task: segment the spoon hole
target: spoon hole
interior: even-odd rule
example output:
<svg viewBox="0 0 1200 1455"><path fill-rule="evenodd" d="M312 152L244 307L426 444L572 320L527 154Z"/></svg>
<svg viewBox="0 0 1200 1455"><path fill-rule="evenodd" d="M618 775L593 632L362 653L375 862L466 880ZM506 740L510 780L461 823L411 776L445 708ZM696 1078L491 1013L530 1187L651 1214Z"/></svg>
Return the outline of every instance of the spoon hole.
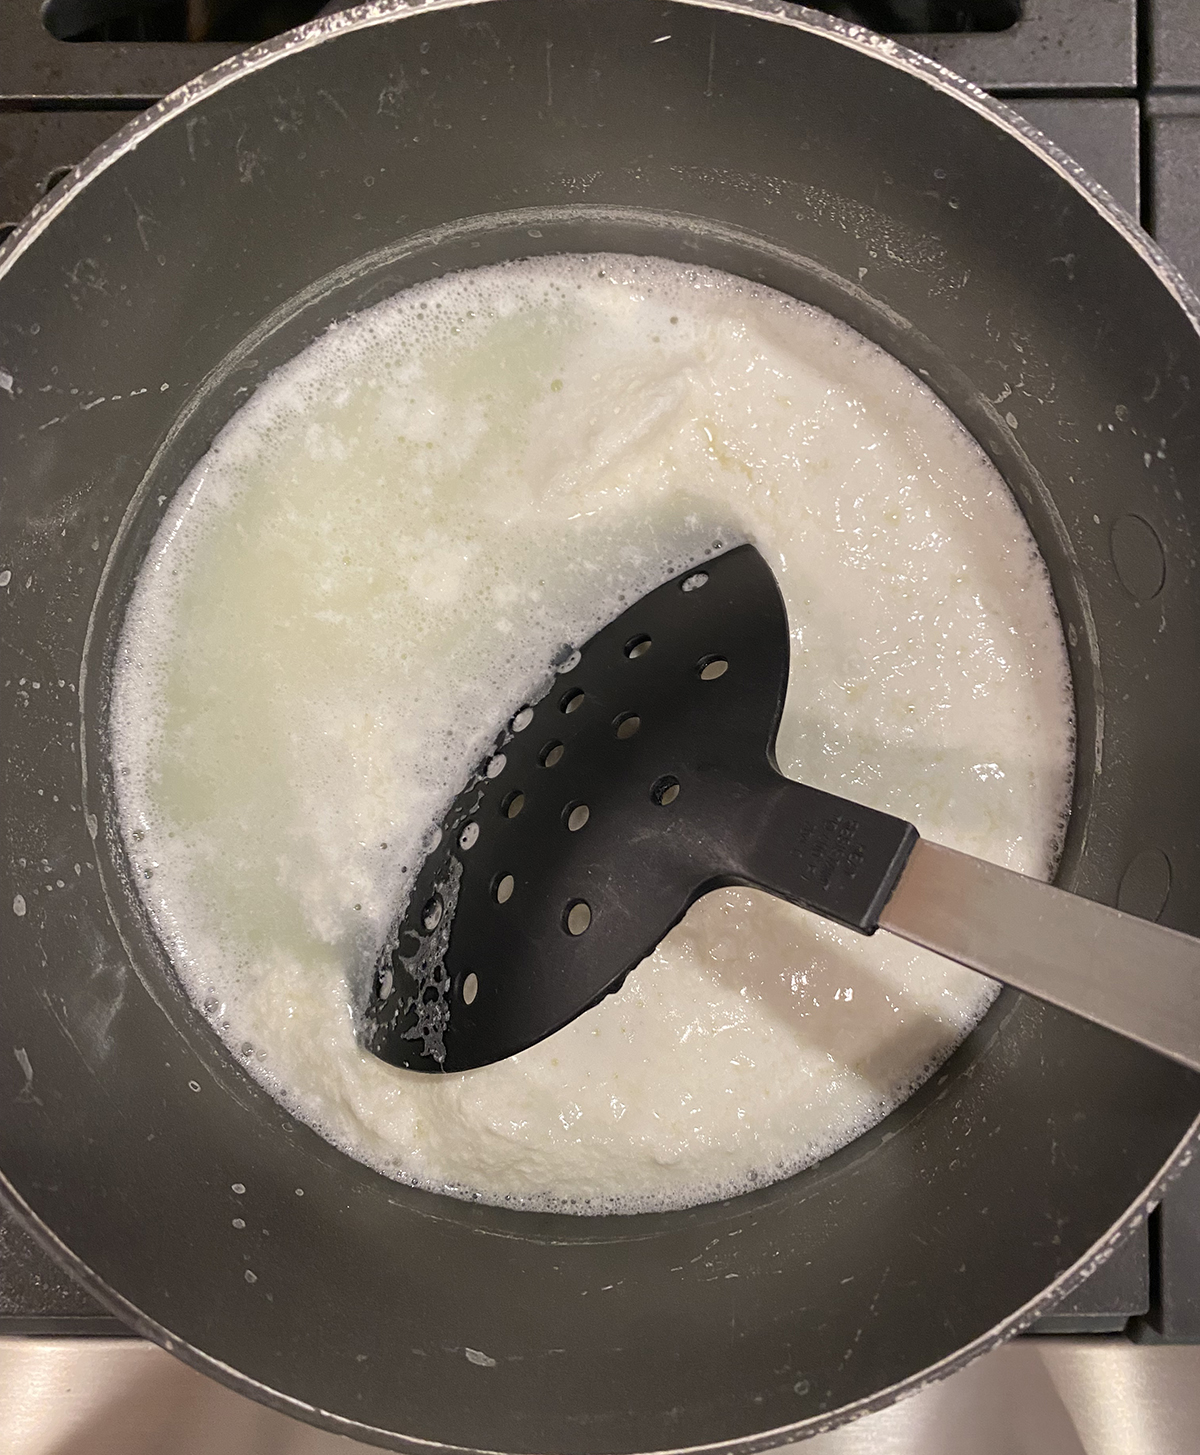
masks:
<svg viewBox="0 0 1200 1455"><path fill-rule="evenodd" d="M655 781L651 788L651 798L658 806L669 806L678 798L680 791L680 784L678 779L671 775L664 775Z"/></svg>
<svg viewBox="0 0 1200 1455"><path fill-rule="evenodd" d="M564 926L569 934L576 937L586 932L590 925L592 917L590 907L585 901L579 900L568 906L564 918Z"/></svg>

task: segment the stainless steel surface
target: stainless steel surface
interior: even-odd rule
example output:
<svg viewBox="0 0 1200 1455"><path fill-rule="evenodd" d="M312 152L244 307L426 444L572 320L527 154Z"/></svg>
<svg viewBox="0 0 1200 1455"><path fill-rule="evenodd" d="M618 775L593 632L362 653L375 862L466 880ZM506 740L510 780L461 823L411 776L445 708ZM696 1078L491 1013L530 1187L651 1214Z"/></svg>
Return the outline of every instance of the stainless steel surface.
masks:
<svg viewBox="0 0 1200 1455"><path fill-rule="evenodd" d="M881 928L1135 1040L1191 1068L1200 1071L1200 940L925 840L919 840L879 921Z"/></svg>
<svg viewBox="0 0 1200 1455"><path fill-rule="evenodd" d="M929 1386L898 1404L791 1448L807 1455L1191 1455L1200 1445L1200 1347L1137 1347L1115 1338L1021 1341L1003 1346L946 1380ZM131 1340L11 1339L0 1339L0 1447L6 1455L351 1455L372 1447L294 1421L206 1379L151 1344Z"/></svg>

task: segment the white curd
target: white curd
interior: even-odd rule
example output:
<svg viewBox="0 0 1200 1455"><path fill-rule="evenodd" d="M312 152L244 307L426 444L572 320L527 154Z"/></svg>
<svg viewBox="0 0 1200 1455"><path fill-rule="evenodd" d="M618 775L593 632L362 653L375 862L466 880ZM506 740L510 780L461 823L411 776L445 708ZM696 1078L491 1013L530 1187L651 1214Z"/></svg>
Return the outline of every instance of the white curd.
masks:
<svg viewBox="0 0 1200 1455"><path fill-rule="evenodd" d="M170 507L142 570L123 631L112 713L122 829L146 902L183 982L237 1055L295 1113L354 1156L404 1181L519 1206L625 1211L693 1204L785 1175L830 1152L878 1120L945 1058L991 1001L991 983L882 934L866 940L756 892L720 891L701 901L615 997L528 1053L464 1076L425 1076L382 1065L356 1043L354 1009L428 832L506 716L524 701L563 642L582 642L633 598L717 549L752 539L778 574L792 624L791 684L777 751L785 773L912 819L926 836L1035 875L1053 868L1071 784L1072 722L1066 659L1047 574L1012 496L970 437L926 388L896 361L823 313L721 273L625 256L574 256L461 273L411 290L334 328L265 383L225 428Z"/></svg>

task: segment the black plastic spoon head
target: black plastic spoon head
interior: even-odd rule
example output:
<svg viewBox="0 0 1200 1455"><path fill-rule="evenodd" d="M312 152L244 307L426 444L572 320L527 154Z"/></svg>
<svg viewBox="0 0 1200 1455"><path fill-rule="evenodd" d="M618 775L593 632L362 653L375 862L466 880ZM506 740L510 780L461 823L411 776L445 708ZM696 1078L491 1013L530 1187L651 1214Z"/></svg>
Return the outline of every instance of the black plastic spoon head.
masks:
<svg viewBox="0 0 1200 1455"><path fill-rule="evenodd" d="M751 545L729 551L669 581L631 606L563 663L547 696L517 713L443 819L437 844L420 869L411 898L379 960L366 1010L366 1045L385 1061L419 1071L460 1071L505 1058L555 1032L620 984L705 890L743 878L731 827L743 820L736 803L761 780L775 777L772 752L787 682L788 633L785 609L772 570Z"/></svg>
<svg viewBox="0 0 1200 1455"><path fill-rule="evenodd" d="M784 777L775 766L774 745L787 685L789 641L786 611L772 571L755 549L745 544L678 576L639 600L561 664L553 688L540 702L521 709L452 805L377 965L366 1013L366 1045L385 1061L419 1071L462 1071L505 1058L542 1040L611 993L707 890L730 884L753 885L870 934L917 837L911 824Z"/></svg>

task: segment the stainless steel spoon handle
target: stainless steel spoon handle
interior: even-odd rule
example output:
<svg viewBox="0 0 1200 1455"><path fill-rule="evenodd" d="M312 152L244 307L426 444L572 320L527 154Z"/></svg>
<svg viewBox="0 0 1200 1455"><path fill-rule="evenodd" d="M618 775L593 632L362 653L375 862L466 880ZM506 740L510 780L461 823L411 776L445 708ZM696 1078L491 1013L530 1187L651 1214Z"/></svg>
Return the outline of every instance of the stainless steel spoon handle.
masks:
<svg viewBox="0 0 1200 1455"><path fill-rule="evenodd" d="M1082 898L960 852L919 839L878 921L880 928L1122 1034L1200 1072L1200 940Z"/></svg>

